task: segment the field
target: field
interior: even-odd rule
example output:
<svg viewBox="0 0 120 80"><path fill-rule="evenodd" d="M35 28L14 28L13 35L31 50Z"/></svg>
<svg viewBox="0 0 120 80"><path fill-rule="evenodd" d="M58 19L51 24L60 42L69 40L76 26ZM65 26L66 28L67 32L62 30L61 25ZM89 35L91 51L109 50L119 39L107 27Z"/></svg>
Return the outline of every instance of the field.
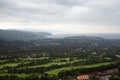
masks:
<svg viewBox="0 0 120 80"><path fill-rule="evenodd" d="M46 72L49 74L53 74L57 75L60 71L65 70L77 69L86 68L90 68L97 67L110 64L115 62L105 62L107 63L103 63L93 64L80 66L76 66L66 67L58 69L53 70Z"/></svg>
<svg viewBox="0 0 120 80"><path fill-rule="evenodd" d="M74 57L70 58L71 57L58 58L60 57L54 58L47 57L33 58L20 58L10 59L0 60L0 76L12 75L16 75L16 76L24 78L32 75L35 74L40 76L42 73L42 70L39 72L35 72L33 71L32 73L31 70L41 69L41 68L43 69L47 69L43 71L43 73L46 73L50 75L55 75L57 76L59 72L63 71L64 70L80 69L83 68L91 68L107 65L115 63L117 61L111 61L111 59L112 58L108 57L103 58L108 61L103 62L89 63L87 63L91 61L89 61L89 56L90 58L94 56L95 57L97 57L97 54L94 52L92 53L88 56L88 58L78 58ZM25 70L28 71L26 70L27 68L29 72L30 70L30 72L27 73L23 71ZM116 57L119 57L119 55L116 55ZM101 57L103 55L102 53ZM13 71L10 70L13 69ZM23 72L20 71L22 70Z"/></svg>

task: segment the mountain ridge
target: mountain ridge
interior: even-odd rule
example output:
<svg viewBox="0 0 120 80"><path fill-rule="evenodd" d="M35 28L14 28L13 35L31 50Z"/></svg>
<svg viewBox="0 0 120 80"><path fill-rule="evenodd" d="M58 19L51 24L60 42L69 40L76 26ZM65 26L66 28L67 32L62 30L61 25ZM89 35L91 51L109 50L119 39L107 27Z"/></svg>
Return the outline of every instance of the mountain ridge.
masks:
<svg viewBox="0 0 120 80"><path fill-rule="evenodd" d="M21 40L26 41L38 39L46 38L47 36L51 36L52 34L51 33L43 32L37 32L39 33L26 31L14 30L0 30L0 39L3 40L10 41Z"/></svg>

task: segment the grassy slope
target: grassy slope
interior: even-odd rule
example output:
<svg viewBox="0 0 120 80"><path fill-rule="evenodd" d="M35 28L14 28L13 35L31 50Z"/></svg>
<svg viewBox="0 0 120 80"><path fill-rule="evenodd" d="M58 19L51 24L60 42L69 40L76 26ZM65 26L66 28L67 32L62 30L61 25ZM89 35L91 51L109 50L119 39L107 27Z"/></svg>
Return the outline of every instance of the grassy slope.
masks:
<svg viewBox="0 0 120 80"><path fill-rule="evenodd" d="M60 71L64 70L68 70L81 68L87 68L98 67L103 65L107 65L115 62L104 62L106 63L101 63L88 65L78 66L73 66L61 68L57 69L51 70L46 73L51 74L57 75Z"/></svg>
<svg viewBox="0 0 120 80"><path fill-rule="evenodd" d="M11 74L3 73L5 74L0 74L0 76L4 76L15 75L19 77L23 77L24 78L30 76L30 74Z"/></svg>
<svg viewBox="0 0 120 80"><path fill-rule="evenodd" d="M105 63L101 63L88 65L78 66L73 66L67 67L56 69L51 70L46 73L50 74L54 74L57 75L60 71L64 70L68 70L80 68L86 68L97 67L98 66L110 64L112 62L107 62ZM83 59L78 60L76 59L72 60L74 61L69 62L69 59L71 58L60 58L58 59L54 59L53 62L46 64L41 65L29 66L28 67L36 68L37 67L47 67L52 65L55 64L59 65L69 63L77 62L78 61L82 61ZM17 66L18 64L23 63L24 60L24 63L26 63L30 61L35 59L43 59L47 57L43 57L41 58L22 58L23 60L22 62L16 63L7 63L9 64L0 65L0 69L1 68L5 66ZM31 74L14 74L17 75L20 77L23 77L21 76L25 77ZM54 62L57 61L62 60L60 59L64 59L68 61L66 62ZM0 76L3 75L12 75L10 74L4 73L6 74L0 74ZM4 61L5 60L0 60L0 62ZM22 68L24 68L23 66ZM29 60L29 61L28 61L28 60Z"/></svg>

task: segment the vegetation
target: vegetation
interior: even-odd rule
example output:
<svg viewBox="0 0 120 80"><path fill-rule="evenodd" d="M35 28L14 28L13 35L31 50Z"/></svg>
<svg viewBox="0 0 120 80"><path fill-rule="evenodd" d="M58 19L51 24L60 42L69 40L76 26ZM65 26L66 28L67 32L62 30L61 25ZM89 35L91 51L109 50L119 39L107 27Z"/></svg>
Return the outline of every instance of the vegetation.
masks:
<svg viewBox="0 0 120 80"><path fill-rule="evenodd" d="M119 41L117 40L106 40L101 38L87 37L71 37L73 38L55 39L45 39L37 40L26 42L17 41L9 42L3 41L3 43L0 43L0 80L59 80L57 79L67 80L68 76L72 76L72 77L76 76L80 74L91 73L97 71L104 71L104 70L117 68L119 71L120 73L120 48ZM114 75L111 78L111 80L114 78L117 79L119 78L119 73Z"/></svg>

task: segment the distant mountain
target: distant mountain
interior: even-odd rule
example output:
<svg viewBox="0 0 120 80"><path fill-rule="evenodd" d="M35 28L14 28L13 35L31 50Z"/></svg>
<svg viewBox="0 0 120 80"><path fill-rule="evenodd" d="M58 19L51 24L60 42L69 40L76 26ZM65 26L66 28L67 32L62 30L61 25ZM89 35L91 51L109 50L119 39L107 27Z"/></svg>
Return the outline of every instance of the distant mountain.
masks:
<svg viewBox="0 0 120 80"><path fill-rule="evenodd" d="M25 31L11 30L0 30L0 40L12 41L19 40L27 41L30 40L42 39L47 37L48 36L52 35L52 34L45 32L29 32Z"/></svg>
<svg viewBox="0 0 120 80"><path fill-rule="evenodd" d="M114 32L113 34L111 33L106 34L102 33L100 34L86 34L86 36L90 36L101 37L105 39L120 39L120 33L116 34L118 33L115 34Z"/></svg>
<svg viewBox="0 0 120 80"><path fill-rule="evenodd" d="M105 38L91 36L74 36L70 37L65 37L65 39L73 39L86 40L103 40Z"/></svg>
<svg viewBox="0 0 120 80"><path fill-rule="evenodd" d="M29 41L10 41L0 40L0 51L9 51L7 52L11 51L9 52L13 51L30 50L44 50L42 51L46 50L45 51L51 50L50 51L54 50L59 51L64 50L66 47L66 50L72 48L70 49L76 48L80 49L81 48L95 49L99 48L97 49L101 48L102 50L108 48L106 49L111 48L115 49L113 48L115 47L119 49L120 47L120 39L104 39L99 37L81 36L76 36L72 37L58 38L48 38L40 39L36 39L36 36L34 40ZM30 38L28 39L30 40Z"/></svg>
<svg viewBox="0 0 120 80"><path fill-rule="evenodd" d="M106 39L120 39L120 33L98 33L100 34L96 33L92 33L88 34L61 34L53 35L53 37L58 38L72 37L81 36L85 36L92 37L90 36L96 37L100 37Z"/></svg>

